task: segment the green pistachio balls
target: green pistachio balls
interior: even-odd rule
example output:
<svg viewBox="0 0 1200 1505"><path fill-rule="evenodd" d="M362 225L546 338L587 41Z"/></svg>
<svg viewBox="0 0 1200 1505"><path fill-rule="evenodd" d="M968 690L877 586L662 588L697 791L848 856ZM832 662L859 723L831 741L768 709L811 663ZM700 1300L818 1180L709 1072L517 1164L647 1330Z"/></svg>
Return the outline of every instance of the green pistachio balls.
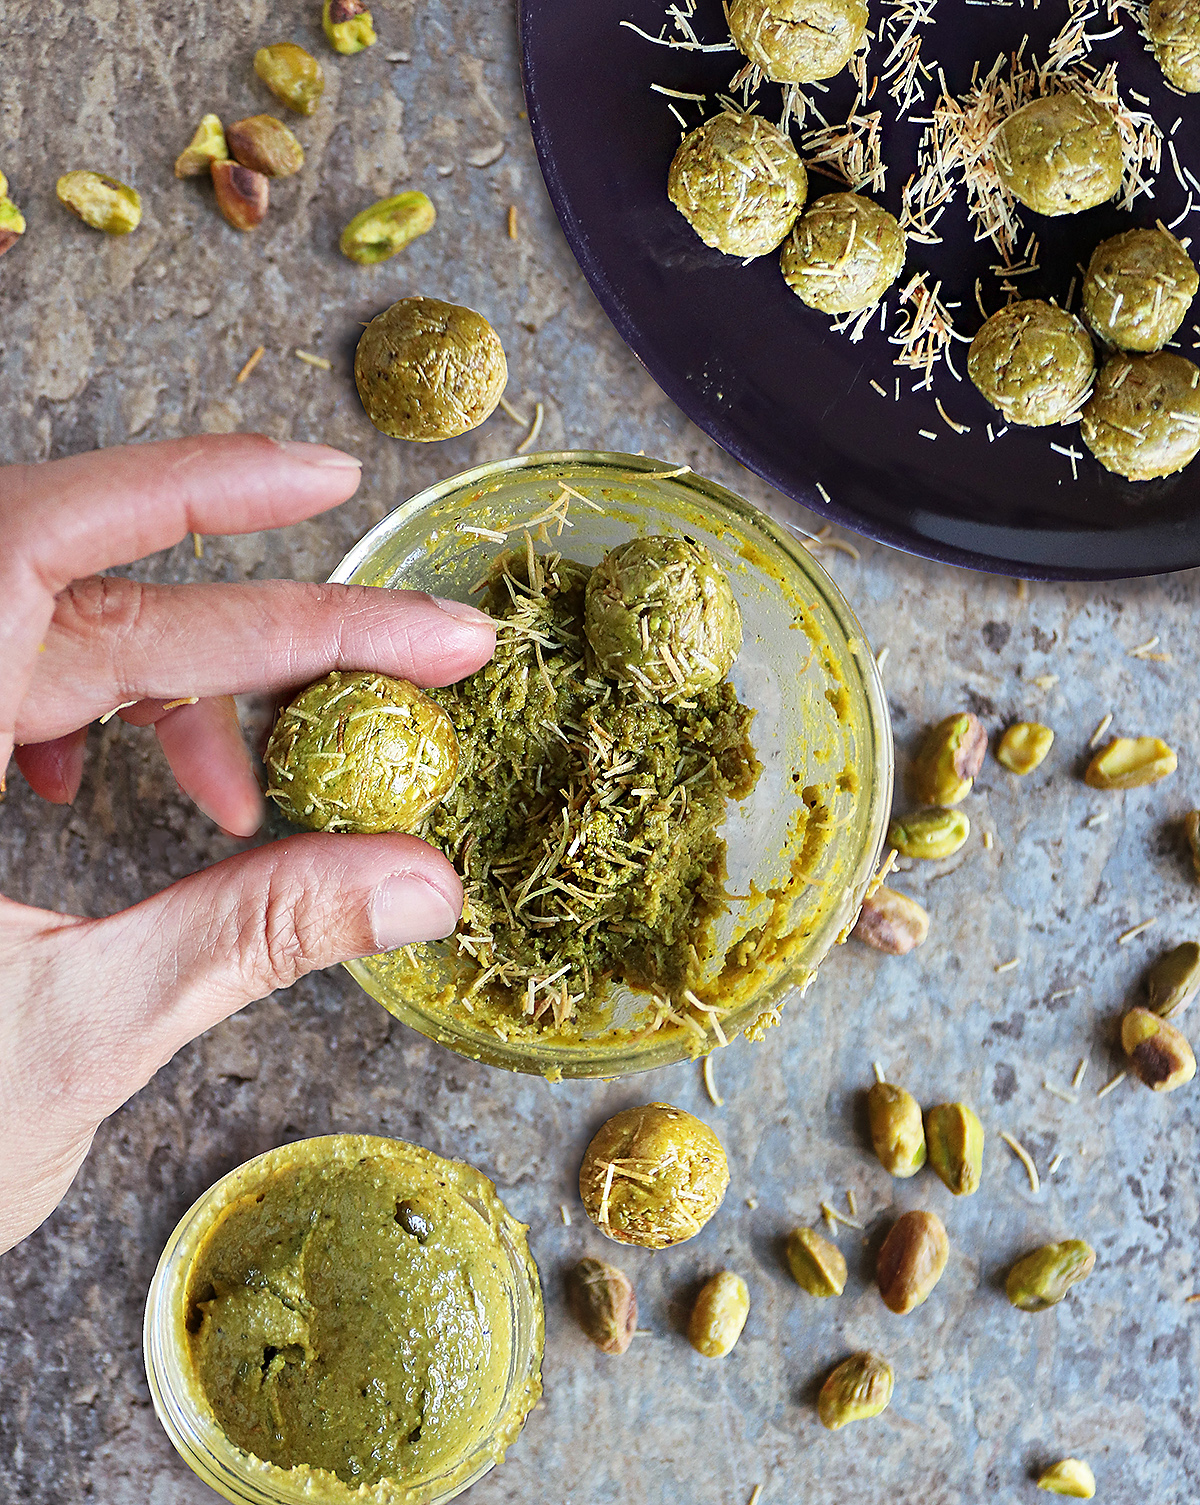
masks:
<svg viewBox="0 0 1200 1505"><path fill-rule="evenodd" d="M725 254L744 258L756 257L776 249L791 229L807 197L807 172L789 137L772 124L756 115L723 111L689 133L681 143L669 168L667 196L705 243Z"/></svg>
<svg viewBox="0 0 1200 1505"><path fill-rule="evenodd" d="M741 614L728 579L706 547L683 537L653 536L635 539L611 551L590 574L585 597L585 634L603 675L634 686L651 699L668 699L714 687L723 680L742 647Z"/></svg>
<svg viewBox="0 0 1200 1505"><path fill-rule="evenodd" d="M1186 250L1170 232L1160 228L1127 230L1099 244L1091 257L1082 290L1082 307L1090 325L1102 339L1124 350L1151 353L1166 344L1180 327L1200 285L1200 278Z"/></svg>
<svg viewBox="0 0 1200 1505"><path fill-rule="evenodd" d="M868 17L866 0L730 0L725 10L735 46L769 79L780 83L808 83L832 77L845 67L863 39Z"/></svg>
<svg viewBox="0 0 1200 1505"><path fill-rule="evenodd" d="M305 689L279 713L264 758L269 778L268 793L288 819L309 829L363 833L413 830L454 785L458 774L459 748L453 724L443 710L411 684L373 671L333 672Z"/></svg>
<svg viewBox="0 0 1200 1505"><path fill-rule="evenodd" d="M1017 200L1038 214L1054 217L1082 212L1113 197L1120 187L1123 169L1121 141L1114 112L1078 91L1070 90L1037 98L1008 116L996 133L993 158L1002 182Z"/></svg>
<svg viewBox="0 0 1200 1505"><path fill-rule="evenodd" d="M1087 392L1096 370L1092 343L1079 319L1054 305L1038 300L1025 300L1007 306L991 316L974 336L968 354L968 375L982 394L1011 424L1041 426L1058 423L1074 413Z"/></svg>
<svg viewBox="0 0 1200 1505"><path fill-rule="evenodd" d="M469 309L431 298L413 297L402 299L370 322L359 341L355 361L355 378L362 404L374 426L391 437L426 442L456 437L480 425L496 409L507 382L507 365L500 339L486 318Z"/></svg>
<svg viewBox="0 0 1200 1505"><path fill-rule="evenodd" d="M1168 82L1185 93L1200 91L1200 3L1196 0L1151 0L1146 17L1146 31L1156 58Z"/></svg>
<svg viewBox="0 0 1200 1505"><path fill-rule="evenodd" d="M1167 476L1184 468L1200 451L1200 368L1178 355L1161 352L1144 356L1116 355L1104 365L1096 382L1094 393L1082 411L1081 432L1084 443L1105 468L1134 482Z"/></svg>
<svg viewBox="0 0 1200 1505"><path fill-rule="evenodd" d="M905 259L906 237L894 215L856 193L840 192L820 196L799 220L781 253L781 268L788 286L804 303L826 314L840 314L866 308L878 302L900 273Z"/></svg>

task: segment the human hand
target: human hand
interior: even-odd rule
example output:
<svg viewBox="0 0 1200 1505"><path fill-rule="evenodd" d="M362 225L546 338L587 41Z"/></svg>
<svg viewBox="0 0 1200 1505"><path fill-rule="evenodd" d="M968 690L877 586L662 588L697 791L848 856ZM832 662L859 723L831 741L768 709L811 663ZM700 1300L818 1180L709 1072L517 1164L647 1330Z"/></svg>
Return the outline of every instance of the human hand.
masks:
<svg viewBox="0 0 1200 1505"><path fill-rule="evenodd" d="M482 613L418 593L280 581L242 585L147 586L98 574L175 544L189 534L245 533L295 523L347 500L360 482L359 462L326 446L280 443L262 436L228 435L142 445L0 472L0 771L14 758L34 792L55 803L71 802L81 783L88 723L117 706L127 723L153 727L182 789L227 832L249 837L263 820L263 800L237 721L232 695L253 690L290 691L336 668L379 670L427 686L448 684L480 668L494 652L495 632ZM225 860L112 917L82 920L0 899L0 1252L28 1234L55 1208L82 1161L98 1126L187 1041L245 1004L334 962L452 933L461 909L462 887L450 862L414 836L310 834L270 844Z"/></svg>

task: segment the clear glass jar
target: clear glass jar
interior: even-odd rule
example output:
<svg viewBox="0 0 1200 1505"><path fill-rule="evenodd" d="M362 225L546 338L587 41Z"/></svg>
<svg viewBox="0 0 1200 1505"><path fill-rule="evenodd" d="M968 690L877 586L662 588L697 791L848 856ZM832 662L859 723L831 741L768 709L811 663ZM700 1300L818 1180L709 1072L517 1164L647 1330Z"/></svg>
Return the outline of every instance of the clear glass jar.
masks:
<svg viewBox="0 0 1200 1505"><path fill-rule="evenodd" d="M461 1493L503 1458L541 1392L540 1368L544 1342L544 1320L540 1282L521 1224L513 1220L496 1197L494 1185L477 1170L398 1140L343 1134L306 1140L266 1152L229 1173L202 1195L181 1220L166 1244L151 1284L144 1321L144 1357L154 1409L176 1449L201 1480L235 1505L335 1505L353 1500L361 1505L440 1505ZM435 1476L350 1487L321 1472L285 1470L258 1459L235 1445L219 1426L191 1364L186 1324L189 1280L193 1264L208 1235L233 1202L296 1161L299 1154L332 1162L369 1155L386 1157L402 1168L407 1161L443 1171L465 1220L495 1228L507 1266L505 1288L511 1325L509 1375L500 1402L469 1455L450 1462Z"/></svg>

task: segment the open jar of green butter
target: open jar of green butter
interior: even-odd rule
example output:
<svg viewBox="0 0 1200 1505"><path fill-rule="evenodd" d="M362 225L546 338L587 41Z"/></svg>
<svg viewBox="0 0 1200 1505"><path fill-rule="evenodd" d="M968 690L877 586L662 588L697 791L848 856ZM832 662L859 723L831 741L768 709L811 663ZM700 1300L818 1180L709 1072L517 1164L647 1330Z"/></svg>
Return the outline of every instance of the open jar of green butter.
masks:
<svg viewBox="0 0 1200 1505"><path fill-rule="evenodd" d="M145 1363L155 1409L174 1446L199 1478L235 1505L436 1505L454 1498L501 1460L540 1394L544 1323L539 1277L522 1226L506 1211L490 1181L475 1169L398 1140L335 1134L274 1149L239 1167L210 1188L182 1218L162 1254L148 1297L144 1333Z"/></svg>

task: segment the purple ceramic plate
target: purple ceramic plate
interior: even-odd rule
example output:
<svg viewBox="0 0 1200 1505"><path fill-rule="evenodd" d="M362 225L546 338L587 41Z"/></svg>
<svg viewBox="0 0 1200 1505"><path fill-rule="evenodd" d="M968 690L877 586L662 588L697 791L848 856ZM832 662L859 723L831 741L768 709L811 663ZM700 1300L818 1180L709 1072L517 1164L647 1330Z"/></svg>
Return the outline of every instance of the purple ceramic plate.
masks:
<svg viewBox="0 0 1200 1505"><path fill-rule="evenodd" d="M892 364L895 351L877 320L857 345L800 302L785 286L774 254L744 265L705 247L666 198L666 174L681 131L653 84L708 95L709 114L741 60L736 53L699 53L653 45L619 24L627 19L656 36L666 21L662 0L520 0L521 49L530 123L548 189L569 242L598 298L622 336L666 393L727 451L784 493L842 525L922 556L1030 578L1114 578L1200 566L1200 461L1168 479L1134 485L1105 472L1084 449L1077 429L1012 430L989 443L1003 424L965 377L965 343L953 347L960 382L939 365L931 393L911 391L919 377ZM1025 5L938 0L922 56L941 65L952 91L967 89L976 60L984 70L1027 35L1039 57L1068 14L1064 0ZM1128 213L1109 205L1066 219L1024 218L1040 242L1039 270L1020 279L1021 296L1065 298L1077 267L1100 240L1124 228L1174 221L1189 202L1165 146L1152 200L1141 196ZM974 244L961 191L939 226L943 244L911 247L906 270L885 304L889 331L896 327L896 291L918 269L928 269L966 337L983 322L974 298L977 277L989 312L1003 305L991 243ZM1171 93L1126 11L1119 35L1095 43L1091 61L1118 59L1121 93L1144 95L1182 165L1200 175L1200 98ZM897 213L903 183L914 167L921 126L898 121L882 84L869 108L883 107L888 176L882 202ZM698 0L694 24L703 41L727 40L719 0ZM845 119L855 87L844 74L818 99L829 120ZM1180 353L1192 357L1200 299L1178 335ZM1175 232L1200 234L1200 195ZM763 88L763 113L779 118L779 91ZM843 186L812 174L810 197ZM955 433L935 407L935 398L969 434ZM696 106L674 101L692 126L702 118ZM1113 31L1101 8L1090 32ZM872 27L881 21L881 0L871 0Z"/></svg>

